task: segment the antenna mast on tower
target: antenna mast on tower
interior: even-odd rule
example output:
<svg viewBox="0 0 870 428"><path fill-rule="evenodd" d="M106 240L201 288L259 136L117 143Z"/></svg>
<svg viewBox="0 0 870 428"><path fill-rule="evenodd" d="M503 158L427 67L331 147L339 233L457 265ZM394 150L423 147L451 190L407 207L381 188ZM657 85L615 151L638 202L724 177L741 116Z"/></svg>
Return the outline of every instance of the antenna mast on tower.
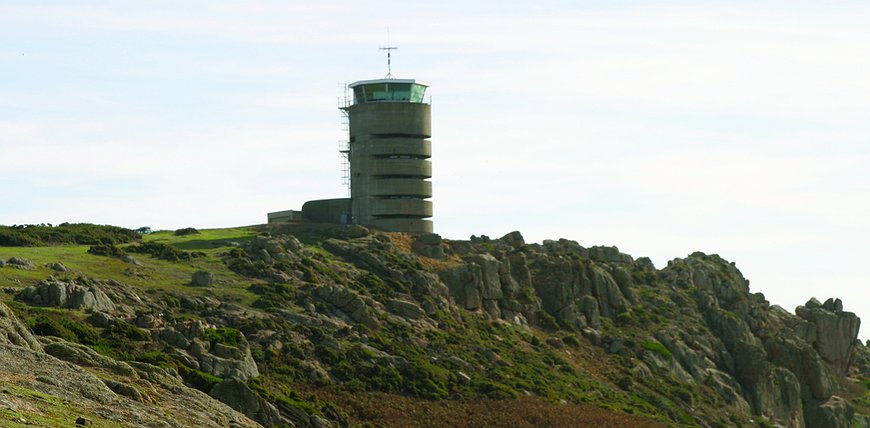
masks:
<svg viewBox="0 0 870 428"><path fill-rule="evenodd" d="M386 76L386 78L391 78L393 77L391 73L391 50L396 50L399 48L397 47L390 46L386 47L382 47L378 49L387 51L387 58L388 72Z"/></svg>
<svg viewBox="0 0 870 428"><path fill-rule="evenodd" d="M386 47L378 48L381 50L385 50L387 53L387 58L388 72L385 78L392 78L391 69L391 50L396 50L399 48L394 46L390 46L390 37L389 28L387 29L388 35L388 42Z"/></svg>

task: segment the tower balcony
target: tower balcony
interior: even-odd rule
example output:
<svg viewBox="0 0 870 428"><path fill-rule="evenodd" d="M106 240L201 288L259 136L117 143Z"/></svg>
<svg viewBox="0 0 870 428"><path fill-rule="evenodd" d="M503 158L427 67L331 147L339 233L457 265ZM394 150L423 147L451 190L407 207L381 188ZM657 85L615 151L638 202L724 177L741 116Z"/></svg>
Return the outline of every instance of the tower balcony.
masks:
<svg viewBox="0 0 870 428"><path fill-rule="evenodd" d="M421 159L375 159L371 161L370 168L366 168L371 176L402 178L431 178L432 174L432 165L429 160Z"/></svg>
<svg viewBox="0 0 870 428"><path fill-rule="evenodd" d="M371 210L371 214L375 217L387 218L394 217L416 217L418 218L431 217L433 213L433 206L431 201L427 200L412 198L400 198L396 199L376 199L372 201Z"/></svg>

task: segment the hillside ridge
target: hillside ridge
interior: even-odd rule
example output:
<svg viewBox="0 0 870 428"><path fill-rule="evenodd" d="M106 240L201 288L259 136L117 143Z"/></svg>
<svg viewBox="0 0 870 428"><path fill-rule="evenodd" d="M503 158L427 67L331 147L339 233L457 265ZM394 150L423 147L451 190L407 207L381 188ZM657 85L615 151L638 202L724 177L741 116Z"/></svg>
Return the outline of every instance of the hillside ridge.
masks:
<svg viewBox="0 0 870 428"><path fill-rule="evenodd" d="M518 231L496 238L472 236L469 240L446 240L435 234L384 233L356 226L285 223L227 229L164 231L140 236L125 229L88 225L0 226L0 366L9 367L0 378L0 422L12 426L46 426L83 417L96 427L122 423L132 426L580 426L697 426L870 427L870 350L857 339L861 321L838 299L810 299L791 313L754 292L736 266L718 256L697 252L656 269L648 258L635 258L609 246L586 247L565 238L529 245Z"/></svg>

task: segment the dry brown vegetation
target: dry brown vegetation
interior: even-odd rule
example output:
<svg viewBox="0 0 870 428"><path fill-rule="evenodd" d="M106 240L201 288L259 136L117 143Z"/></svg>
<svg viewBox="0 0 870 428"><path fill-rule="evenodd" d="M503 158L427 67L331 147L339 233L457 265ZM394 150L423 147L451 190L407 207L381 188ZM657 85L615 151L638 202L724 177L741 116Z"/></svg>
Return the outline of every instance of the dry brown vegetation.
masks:
<svg viewBox="0 0 870 428"><path fill-rule="evenodd" d="M644 418L592 406L556 403L537 397L524 397L512 400L477 399L469 401L443 400L431 401L390 394L371 392L354 393L334 390L320 390L315 393L319 398L337 403L346 413L351 424L372 427L498 427L525 428L552 427L585 427L618 428L627 427L666 427L661 423Z"/></svg>

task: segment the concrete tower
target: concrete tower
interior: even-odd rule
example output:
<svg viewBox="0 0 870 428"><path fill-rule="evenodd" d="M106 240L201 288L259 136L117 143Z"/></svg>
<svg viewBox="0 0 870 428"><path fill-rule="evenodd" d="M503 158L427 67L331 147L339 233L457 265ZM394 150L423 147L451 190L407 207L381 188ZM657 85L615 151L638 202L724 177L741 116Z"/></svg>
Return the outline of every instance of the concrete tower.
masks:
<svg viewBox="0 0 870 428"><path fill-rule="evenodd" d="M384 230L411 233L425 233L434 231L432 221L427 219L433 215L432 196L432 182L427 180L432 177L431 151L431 107L425 98L427 84L411 79L388 79L359 81L349 85L353 96L351 104L343 108L349 117L349 133L348 156L350 166L351 208L351 222Z"/></svg>

